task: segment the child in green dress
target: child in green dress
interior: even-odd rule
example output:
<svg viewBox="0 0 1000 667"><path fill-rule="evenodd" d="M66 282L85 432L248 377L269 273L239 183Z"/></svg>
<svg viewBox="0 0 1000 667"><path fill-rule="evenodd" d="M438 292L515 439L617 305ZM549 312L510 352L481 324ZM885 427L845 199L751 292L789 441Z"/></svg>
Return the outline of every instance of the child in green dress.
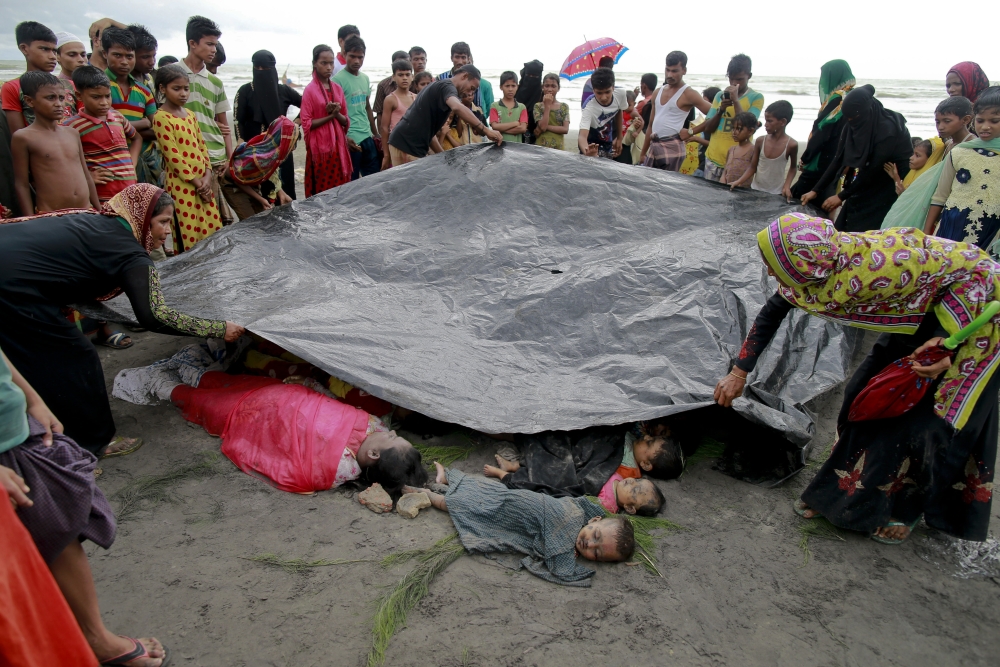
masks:
<svg viewBox="0 0 1000 667"><path fill-rule="evenodd" d="M537 124L535 129L536 139L535 144L560 150L564 150L564 139L569 130L570 122L569 108L567 104L559 102L556 97L560 89L560 77L554 73L548 73L543 79L542 86L543 100L535 104L533 111L533 115Z"/></svg>

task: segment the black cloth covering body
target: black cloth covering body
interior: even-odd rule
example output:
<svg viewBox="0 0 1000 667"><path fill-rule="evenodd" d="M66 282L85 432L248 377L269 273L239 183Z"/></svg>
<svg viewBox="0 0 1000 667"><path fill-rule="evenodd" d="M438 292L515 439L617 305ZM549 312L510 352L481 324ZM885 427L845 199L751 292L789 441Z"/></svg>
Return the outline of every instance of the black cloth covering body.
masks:
<svg viewBox="0 0 1000 667"><path fill-rule="evenodd" d="M505 476L502 481L508 488L529 490L555 497L578 497L586 495L596 496L607 481L615 472L622 462L626 427L595 427L590 429L567 432L550 431L537 434L515 436L515 443L521 451L520 469Z"/></svg>

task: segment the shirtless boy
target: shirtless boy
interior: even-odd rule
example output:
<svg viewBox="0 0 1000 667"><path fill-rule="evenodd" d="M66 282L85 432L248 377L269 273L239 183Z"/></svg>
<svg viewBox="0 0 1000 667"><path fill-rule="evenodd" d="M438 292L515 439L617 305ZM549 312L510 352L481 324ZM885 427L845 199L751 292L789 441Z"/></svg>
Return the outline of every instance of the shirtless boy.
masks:
<svg viewBox="0 0 1000 667"><path fill-rule="evenodd" d="M35 114L34 123L14 133L11 143L15 175L15 191L22 213L27 214L74 208L80 209L100 207L97 191L86 166L79 134L73 129L59 125L64 118L65 90L57 78L48 72L30 71L20 77L21 90L25 100ZM35 200L32 204L32 186L34 187Z"/></svg>

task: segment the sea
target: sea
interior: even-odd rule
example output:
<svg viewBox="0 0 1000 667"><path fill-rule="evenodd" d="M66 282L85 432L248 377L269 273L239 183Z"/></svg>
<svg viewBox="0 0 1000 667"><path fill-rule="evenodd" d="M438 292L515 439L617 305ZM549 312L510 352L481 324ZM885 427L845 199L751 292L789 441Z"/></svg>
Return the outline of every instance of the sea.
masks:
<svg viewBox="0 0 1000 667"><path fill-rule="evenodd" d="M943 80L919 80L896 79L892 80L867 80L860 82L872 84L884 106L905 115L911 136L927 137L936 135L933 112L938 103L946 96ZM776 100L786 100L792 104L794 111L793 118L786 130L789 135L803 143L808 137L813 122L819 110L818 78L804 77L756 76L751 80L751 87L764 95L765 107ZM252 79L252 67L248 64L226 64L218 71L231 100L239 88ZM576 129L580 114L580 101L586 77L563 82L557 99L568 104L571 110L571 129ZM699 90L712 86L725 87L728 83L724 76L695 74L685 76L688 84ZM288 65L287 76L302 87L311 80L311 65ZM0 61L0 80L4 81L17 76L24 71L23 63L15 61ZM617 84L627 89L637 88L643 73L616 71ZM364 68L371 81L373 95L378 82L391 73L389 67ZM495 99L500 99L499 78L503 70L482 69L484 76L493 83ZM289 115L293 118L297 110L291 109Z"/></svg>

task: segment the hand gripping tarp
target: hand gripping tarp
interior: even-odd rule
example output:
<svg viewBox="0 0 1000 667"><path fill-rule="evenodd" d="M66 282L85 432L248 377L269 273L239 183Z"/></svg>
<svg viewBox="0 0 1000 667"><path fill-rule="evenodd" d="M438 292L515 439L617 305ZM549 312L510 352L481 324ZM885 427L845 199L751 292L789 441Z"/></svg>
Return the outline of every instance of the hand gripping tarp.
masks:
<svg viewBox="0 0 1000 667"><path fill-rule="evenodd" d="M751 322L776 285L767 277L754 237L769 221L793 209L783 198L750 191L735 192L705 180L537 147L479 145L449 151L374 175L229 226L180 256L159 264L166 303L187 314L234 321L340 378L386 400L438 419L493 433L575 429L654 418L711 404L715 383L729 371ZM811 438L812 421L802 405L843 380L854 342L840 326L794 311L761 359L737 411L801 446ZM128 302L120 298L107 303L129 318Z"/></svg>

